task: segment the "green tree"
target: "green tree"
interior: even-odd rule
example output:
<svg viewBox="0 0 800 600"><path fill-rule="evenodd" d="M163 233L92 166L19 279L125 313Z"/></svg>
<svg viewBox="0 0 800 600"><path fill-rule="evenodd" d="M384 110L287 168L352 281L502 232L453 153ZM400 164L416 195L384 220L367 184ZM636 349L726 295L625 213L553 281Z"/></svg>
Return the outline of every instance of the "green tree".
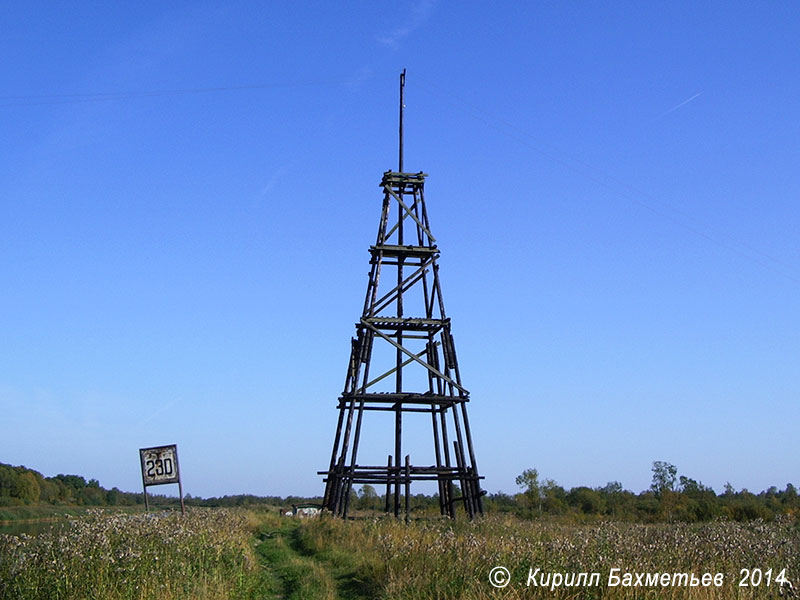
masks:
<svg viewBox="0 0 800 600"><path fill-rule="evenodd" d="M782 498L782 502L788 507L800 507L799 495L794 485L790 483L787 483L786 488L781 494Z"/></svg>
<svg viewBox="0 0 800 600"><path fill-rule="evenodd" d="M709 493L715 495L712 488L704 485L702 482L697 482L696 480L683 476L679 476L679 489L683 493L693 497L703 496Z"/></svg>
<svg viewBox="0 0 800 600"><path fill-rule="evenodd" d="M654 461L652 469L653 475L651 488L657 495L661 495L666 491L674 491L677 472L677 467L665 461Z"/></svg>
<svg viewBox="0 0 800 600"><path fill-rule="evenodd" d="M58 503L60 494L62 489L57 482L50 479L44 479L40 484L41 493L40 500L42 503L54 504Z"/></svg>
<svg viewBox="0 0 800 600"><path fill-rule="evenodd" d="M378 508L379 497L374 487L369 484L364 484L361 488L357 505L359 509L373 509Z"/></svg>
<svg viewBox="0 0 800 600"><path fill-rule="evenodd" d="M121 493L119 489L114 487L106 493L105 503L110 506L115 506L121 503ZM191 500L191 496L188 494L184 497L184 501L188 501Z"/></svg>
<svg viewBox="0 0 800 600"><path fill-rule="evenodd" d="M624 509L624 504L627 498L633 494L626 492L620 482L616 481L611 481L604 486L596 489L596 491L601 494L605 501L607 513L618 517Z"/></svg>
<svg viewBox="0 0 800 600"><path fill-rule="evenodd" d="M606 494L614 494L623 492L623 487L621 483L617 481L611 481L604 486L597 489L597 491Z"/></svg>
<svg viewBox="0 0 800 600"><path fill-rule="evenodd" d="M654 461L652 469L653 476L652 478L651 489L655 494L658 500L660 512L667 521L671 521L674 514L682 508L683 498L675 490L675 484L677 476L677 467L665 461Z"/></svg>
<svg viewBox="0 0 800 600"><path fill-rule="evenodd" d="M0 464L0 497L16 497L15 492L17 488L17 481L19 476L11 465Z"/></svg>
<svg viewBox="0 0 800 600"><path fill-rule="evenodd" d="M17 477L16 488L12 494L27 504L34 504L39 502L41 492L36 476L30 471L26 470Z"/></svg>
<svg viewBox="0 0 800 600"><path fill-rule="evenodd" d="M543 489L539 479L538 471L534 468L523 470L523 472L515 478L515 484L524 489L524 493L531 506L537 506L540 514L542 513L542 509Z"/></svg>
<svg viewBox="0 0 800 600"><path fill-rule="evenodd" d="M541 486L543 499L543 507L548 513L555 514L561 514L567 510L566 492L563 487L559 486L553 479L546 479L543 485Z"/></svg>
<svg viewBox="0 0 800 600"><path fill-rule="evenodd" d="M596 491L586 487L579 487L571 489L567 496L568 502L585 514L602 514L605 510L606 504L602 495Z"/></svg>

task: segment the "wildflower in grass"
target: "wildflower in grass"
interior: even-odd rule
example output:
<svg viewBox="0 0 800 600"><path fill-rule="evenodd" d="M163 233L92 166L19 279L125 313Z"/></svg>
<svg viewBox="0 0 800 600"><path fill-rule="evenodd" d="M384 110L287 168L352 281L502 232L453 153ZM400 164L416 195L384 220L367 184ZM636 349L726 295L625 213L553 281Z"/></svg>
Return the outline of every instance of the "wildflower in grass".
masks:
<svg viewBox="0 0 800 600"><path fill-rule="evenodd" d="M38 536L0 536L0 600L78 599L157 598L161 599L194 597L194 589L233 588L254 565L249 530L243 517L230 511L192 511L184 517L172 512L154 515L106 513L92 510L83 518L73 519L58 533L44 533Z"/></svg>

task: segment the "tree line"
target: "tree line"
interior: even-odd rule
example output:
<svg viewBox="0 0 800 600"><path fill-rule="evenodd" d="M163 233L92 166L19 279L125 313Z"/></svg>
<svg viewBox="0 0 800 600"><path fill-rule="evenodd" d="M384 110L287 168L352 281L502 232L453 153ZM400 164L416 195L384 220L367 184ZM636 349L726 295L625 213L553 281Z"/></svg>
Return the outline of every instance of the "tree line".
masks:
<svg viewBox="0 0 800 600"><path fill-rule="evenodd" d="M611 519L645 522L682 521L706 521L718 518L738 520L772 519L780 515L800 515L800 498L794 485L789 482L783 490L773 487L756 494L744 489L737 491L728 483L721 494L691 478L678 474L676 466L664 461L655 461L652 467L652 483L649 489L637 494L625 489L616 481L595 488L580 486L567 490L551 479L542 479L536 469L526 469L515 479L520 492L511 495L500 492L486 495L483 503L487 512L514 514L523 518L539 518L547 515L576 520ZM59 475L47 477L32 469L0 463L0 506L33 505L128 506L143 504L143 493L123 492L115 487L110 490L104 489L96 479L87 479L78 475ZM203 498L187 494L184 501L191 506L286 506L320 499L295 496L283 497L242 494ZM373 486L364 485L358 490L351 490L351 506L358 511L383 511L385 499ZM418 514L437 514L439 505L437 495L416 494L409 498L412 511ZM177 503L177 498L148 493L152 505L167 505Z"/></svg>
<svg viewBox="0 0 800 600"><path fill-rule="evenodd" d="M679 475L675 466L665 461L654 461L652 468L653 479L650 488L637 494L624 488L618 481L612 481L601 487L578 486L567 490L551 479L542 479L535 468L527 469L517 476L515 482L522 491L511 495L501 492L484 495L484 508L489 513L506 513L533 519L546 516L577 521L609 519L651 523L677 521L691 522L724 519L742 521L759 519L770 520L780 515L800 515L800 498L794 484L788 483L783 491L774 486L757 494L744 489L737 491L728 483L721 494L717 494L713 489L687 476ZM378 494L373 486L365 485L357 492L351 492L351 506L363 510L381 510L384 505L385 496ZM438 496L431 497L420 494L409 498L412 509L431 512L438 508Z"/></svg>
<svg viewBox="0 0 800 600"><path fill-rule="evenodd" d="M34 470L24 467L0 463L0 507L40 505L89 506L125 506L144 505L143 492L124 492L115 487L109 490L102 487L97 479L86 480L83 476L59 474L53 477L46 477ZM243 494L204 498L186 494L184 498L185 503L192 506L227 507L254 505L287 506L320 499L295 496L286 497ZM154 493L152 486L148 491L149 502L154 505L172 505L178 502L178 498Z"/></svg>
<svg viewBox="0 0 800 600"><path fill-rule="evenodd" d="M737 491L727 482L722 493L718 494L709 486L683 475L678 475L677 467L665 461L655 461L652 465L652 482L650 488L638 494L625 490L619 482L614 481L597 488L581 486L566 490L551 479L540 479L537 469L527 469L516 478L516 483L523 491L512 498L504 495L490 495L487 501L501 511L511 511L534 517L546 514L585 517L600 517L645 522L682 521L686 522L707 521L717 518L738 520L772 519L780 515L800 515L800 498L794 484L788 483L783 491L774 486L757 494L744 489Z"/></svg>
<svg viewBox="0 0 800 600"><path fill-rule="evenodd" d="M0 463L0 506L34 505L39 504L59 505L100 506L132 505L144 502L141 494L123 492L115 487L110 490L104 489L96 479L86 480L83 476L58 474L54 477L44 477L41 473L23 466L16 466Z"/></svg>

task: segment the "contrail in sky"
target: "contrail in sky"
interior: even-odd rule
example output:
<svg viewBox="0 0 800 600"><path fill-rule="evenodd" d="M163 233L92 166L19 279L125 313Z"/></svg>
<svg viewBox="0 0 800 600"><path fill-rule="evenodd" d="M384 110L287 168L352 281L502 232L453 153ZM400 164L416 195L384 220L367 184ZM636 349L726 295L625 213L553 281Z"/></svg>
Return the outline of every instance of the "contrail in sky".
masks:
<svg viewBox="0 0 800 600"><path fill-rule="evenodd" d="M146 416L140 423L140 427L145 425L152 421L155 417L165 412L173 406L179 399L174 399L155 411Z"/></svg>
<svg viewBox="0 0 800 600"><path fill-rule="evenodd" d="M660 118L669 114L684 106L698 97L704 93L701 91L673 107L661 114L658 118Z"/></svg>

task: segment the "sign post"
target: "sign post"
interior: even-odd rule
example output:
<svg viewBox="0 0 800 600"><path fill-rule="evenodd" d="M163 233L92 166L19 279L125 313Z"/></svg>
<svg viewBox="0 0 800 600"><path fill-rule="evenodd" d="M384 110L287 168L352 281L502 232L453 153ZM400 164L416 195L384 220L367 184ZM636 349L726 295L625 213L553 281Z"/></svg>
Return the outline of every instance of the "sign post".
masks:
<svg viewBox="0 0 800 600"><path fill-rule="evenodd" d="M179 492L182 514L185 514L185 509L179 470L177 445L170 445L139 449L140 455L145 505L146 512L149 511L147 492L147 486L177 483L179 487Z"/></svg>

